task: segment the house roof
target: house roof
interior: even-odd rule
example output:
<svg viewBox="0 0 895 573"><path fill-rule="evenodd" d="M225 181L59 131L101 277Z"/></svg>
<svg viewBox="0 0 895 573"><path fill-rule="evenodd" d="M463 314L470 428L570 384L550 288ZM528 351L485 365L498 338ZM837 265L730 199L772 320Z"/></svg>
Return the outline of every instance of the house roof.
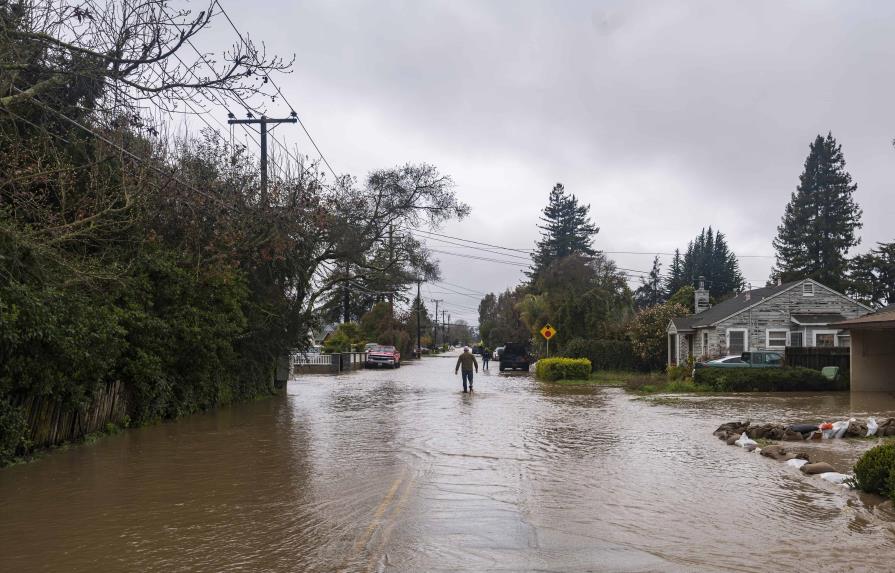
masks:
<svg viewBox="0 0 895 573"><path fill-rule="evenodd" d="M708 326L739 312L763 300L786 290L803 281L794 281L780 285L768 286L740 293L698 314L692 315L686 318L692 319L689 327Z"/></svg>
<svg viewBox="0 0 895 573"><path fill-rule="evenodd" d="M799 325L827 325L845 320L845 317L838 313L794 313L790 316L793 322Z"/></svg>
<svg viewBox="0 0 895 573"><path fill-rule="evenodd" d="M895 328L895 303L876 312L853 319L836 323L834 326L846 329L875 328Z"/></svg>
<svg viewBox="0 0 895 573"><path fill-rule="evenodd" d="M693 319L697 318L693 315L689 316L683 317L676 317L671 319L671 321L677 331L687 331L692 330Z"/></svg>

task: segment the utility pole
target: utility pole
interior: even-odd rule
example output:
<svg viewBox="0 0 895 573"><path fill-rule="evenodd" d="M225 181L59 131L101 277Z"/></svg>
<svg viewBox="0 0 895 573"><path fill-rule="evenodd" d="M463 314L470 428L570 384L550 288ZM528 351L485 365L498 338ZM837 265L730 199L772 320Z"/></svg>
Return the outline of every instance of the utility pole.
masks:
<svg viewBox="0 0 895 573"><path fill-rule="evenodd" d="M433 338L433 347L437 348L438 344L437 345L438 323L438 307L439 303L444 302L443 299L429 299L435 303L434 325Z"/></svg>
<svg viewBox="0 0 895 573"><path fill-rule="evenodd" d="M448 314L447 322L445 325L447 334L450 338L451 334L451 328L450 330L451 324L451 316L452 315ZM450 345L452 341L446 340L444 341Z"/></svg>
<svg viewBox="0 0 895 573"><path fill-rule="evenodd" d="M297 123L297 116L296 112L292 111L289 118L267 118L264 114L260 118L236 119L232 113L228 114L228 124L260 124L260 130L261 175L261 193L262 203L266 204L267 200L268 182L267 166L268 162L268 151L267 144L268 124L293 123Z"/></svg>
<svg viewBox="0 0 895 573"><path fill-rule="evenodd" d="M417 298L418 305L417 312L417 351L420 358L422 357L421 334L421 313L422 309L421 290L421 281L417 280L418 289Z"/></svg>
<svg viewBox="0 0 895 573"><path fill-rule="evenodd" d="M445 318L446 310L442 309L442 333L443 343L447 343L447 338L446 323Z"/></svg>
<svg viewBox="0 0 895 573"><path fill-rule="evenodd" d="M350 275L350 265L346 260L345 269L345 279L343 287L343 322L346 323L350 322L350 302L349 283L348 283Z"/></svg>

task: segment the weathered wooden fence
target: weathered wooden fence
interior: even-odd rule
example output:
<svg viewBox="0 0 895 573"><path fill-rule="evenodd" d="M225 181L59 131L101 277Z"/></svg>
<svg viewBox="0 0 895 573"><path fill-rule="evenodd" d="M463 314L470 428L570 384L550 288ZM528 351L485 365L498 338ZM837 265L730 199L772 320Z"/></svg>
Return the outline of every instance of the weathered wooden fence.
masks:
<svg viewBox="0 0 895 573"><path fill-rule="evenodd" d="M42 396L30 396L12 400L14 405L20 407L24 413L29 429L29 439L33 448L42 448L78 440L91 433L104 430L109 423L122 424L127 416L127 403L123 384L117 381L109 384L95 395L90 404L79 407L63 403L53 398Z"/></svg>
<svg viewBox="0 0 895 573"><path fill-rule="evenodd" d="M784 360L786 366L794 366L820 370L825 367L830 366L835 366L839 367L840 372L848 373L850 370L850 349L846 347L786 347Z"/></svg>

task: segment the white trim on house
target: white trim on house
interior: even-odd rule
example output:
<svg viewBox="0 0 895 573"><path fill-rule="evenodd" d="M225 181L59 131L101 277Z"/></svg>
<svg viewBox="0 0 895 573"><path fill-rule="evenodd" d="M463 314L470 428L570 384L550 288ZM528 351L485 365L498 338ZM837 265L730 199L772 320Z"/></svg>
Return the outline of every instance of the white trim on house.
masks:
<svg viewBox="0 0 895 573"><path fill-rule="evenodd" d="M744 332L744 345L743 352L746 352L750 350L749 337L749 332L747 328L727 328L726 331L726 344L728 351L728 355L731 351L730 338L730 332Z"/></svg>
<svg viewBox="0 0 895 573"><path fill-rule="evenodd" d="M789 287L757 301L751 305L746 307L726 316L707 324L693 324L691 327L695 329L714 326L722 322L740 314L748 311L799 286L809 282L814 285L815 291L818 286L825 289L831 293L840 297L865 309L869 312L874 312L874 310L868 306L841 293L823 285L812 279L805 279L795 283Z"/></svg>
<svg viewBox="0 0 895 573"><path fill-rule="evenodd" d="M802 296L807 297L813 297L815 293L814 286L813 282L808 281L804 281L802 284ZM811 286L810 291L805 287Z"/></svg>
<svg viewBox="0 0 895 573"><path fill-rule="evenodd" d="M788 345L790 332L788 329L782 328L769 328L765 330L766 334L765 347L768 349L784 349ZM771 341L770 332L781 333L785 333L782 345L771 345L770 339Z"/></svg>
<svg viewBox="0 0 895 573"><path fill-rule="evenodd" d="M837 335L840 330L814 330L812 333L812 346L817 347L817 334L828 334L833 336L833 346L836 347L838 346L838 342Z"/></svg>

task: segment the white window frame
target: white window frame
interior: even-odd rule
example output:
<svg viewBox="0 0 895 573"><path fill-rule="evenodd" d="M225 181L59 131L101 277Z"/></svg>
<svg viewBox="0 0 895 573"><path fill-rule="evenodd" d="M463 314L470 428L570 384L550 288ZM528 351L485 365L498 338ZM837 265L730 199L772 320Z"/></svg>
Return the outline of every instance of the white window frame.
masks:
<svg viewBox="0 0 895 573"><path fill-rule="evenodd" d="M789 342L790 331L786 329L782 328L770 328L766 330L766 349L785 349ZM770 343L770 332L774 332L778 333L782 332L786 333L784 339L784 344L781 346L772 346Z"/></svg>
<svg viewBox="0 0 895 573"><path fill-rule="evenodd" d="M838 342L837 335L839 331L837 330L814 330L812 333L812 343L813 347L817 347L817 334L829 334L833 336L833 347L838 347Z"/></svg>
<svg viewBox="0 0 895 573"><path fill-rule="evenodd" d="M843 347L840 343L840 338L848 338L849 342L849 347L848 345L849 349L851 345L851 335L849 334L837 334L835 337L835 345L838 347Z"/></svg>
<svg viewBox="0 0 895 573"><path fill-rule="evenodd" d="M815 284L808 282L802 284L802 296L809 297L814 296L815 292L814 285Z"/></svg>
<svg viewBox="0 0 895 573"><path fill-rule="evenodd" d="M702 355L708 357L708 343L709 337L708 332L703 331L701 336L702 348Z"/></svg>
<svg viewBox="0 0 895 573"><path fill-rule="evenodd" d="M729 354L731 352L730 335L731 332L743 332L744 336L744 347L743 352L747 352L751 350L750 349L749 333L747 328L727 328L726 331L726 340L727 350Z"/></svg>

